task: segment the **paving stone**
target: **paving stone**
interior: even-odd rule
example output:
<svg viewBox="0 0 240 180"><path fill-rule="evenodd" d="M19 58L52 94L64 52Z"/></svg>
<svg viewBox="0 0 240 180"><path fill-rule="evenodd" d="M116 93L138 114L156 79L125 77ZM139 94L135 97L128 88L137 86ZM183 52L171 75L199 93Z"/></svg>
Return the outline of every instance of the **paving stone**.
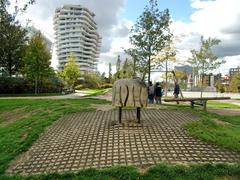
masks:
<svg viewBox="0 0 240 180"><path fill-rule="evenodd" d="M185 131L180 126L187 122L198 119L191 113L168 110L144 109L141 112L141 124L136 123L134 110L124 110L122 116L122 124L117 123L117 111L93 112L86 112L67 115L55 122L47 131L27 152L29 158L17 163L7 171L11 173L17 173L30 174L46 172L55 172L76 171L80 169L92 167L99 168L109 167L113 165L128 165L143 166L155 164L163 161L168 162L203 163L201 162L220 163L240 163L240 153L224 149L219 147L193 138L187 135Z"/></svg>

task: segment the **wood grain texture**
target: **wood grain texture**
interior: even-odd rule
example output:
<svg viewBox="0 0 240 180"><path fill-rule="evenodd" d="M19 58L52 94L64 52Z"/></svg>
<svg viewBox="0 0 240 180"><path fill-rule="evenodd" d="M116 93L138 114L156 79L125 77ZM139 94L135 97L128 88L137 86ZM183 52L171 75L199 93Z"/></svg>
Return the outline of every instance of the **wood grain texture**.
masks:
<svg viewBox="0 0 240 180"><path fill-rule="evenodd" d="M112 89L112 104L115 106L122 107L126 106L129 107L146 107L147 105L147 96L148 98L147 88L146 84L138 79L120 79L115 82Z"/></svg>

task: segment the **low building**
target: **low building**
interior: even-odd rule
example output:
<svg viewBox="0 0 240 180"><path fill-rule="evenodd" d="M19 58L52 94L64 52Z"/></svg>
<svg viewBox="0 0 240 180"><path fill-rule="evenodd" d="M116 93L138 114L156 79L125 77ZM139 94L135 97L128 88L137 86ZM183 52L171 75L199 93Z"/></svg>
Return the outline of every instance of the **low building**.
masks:
<svg viewBox="0 0 240 180"><path fill-rule="evenodd" d="M236 67L238 68L230 68L229 72L230 80L236 73L240 73L240 67Z"/></svg>

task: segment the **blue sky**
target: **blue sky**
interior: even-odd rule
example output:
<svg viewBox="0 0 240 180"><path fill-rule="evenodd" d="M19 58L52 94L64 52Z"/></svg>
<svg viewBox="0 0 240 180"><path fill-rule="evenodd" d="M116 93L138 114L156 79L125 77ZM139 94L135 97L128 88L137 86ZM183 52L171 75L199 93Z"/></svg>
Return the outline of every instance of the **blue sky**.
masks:
<svg viewBox="0 0 240 180"><path fill-rule="evenodd" d="M188 23L190 15L192 14L193 10L190 5L190 0L159 0L158 4L160 10L163 10L167 8L170 10L170 13L173 19L176 20L181 20ZM140 16L144 9L144 8L148 3L148 1L146 0L127 0L125 9L124 10L122 17L134 21Z"/></svg>

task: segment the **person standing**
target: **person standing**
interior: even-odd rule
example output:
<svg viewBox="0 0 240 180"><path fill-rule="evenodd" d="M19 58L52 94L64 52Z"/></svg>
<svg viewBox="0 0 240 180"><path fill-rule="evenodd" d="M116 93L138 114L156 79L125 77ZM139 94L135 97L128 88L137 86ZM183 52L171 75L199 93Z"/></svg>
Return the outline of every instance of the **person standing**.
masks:
<svg viewBox="0 0 240 180"><path fill-rule="evenodd" d="M162 93L162 88L159 82L157 82L155 88L155 94L154 92L155 96L156 104L162 104L161 99L163 94Z"/></svg>
<svg viewBox="0 0 240 180"><path fill-rule="evenodd" d="M178 98L179 97L180 89L179 85L176 81L175 83L174 90L173 96L174 94L174 98ZM178 104L179 104L178 100L177 103Z"/></svg>
<svg viewBox="0 0 240 180"><path fill-rule="evenodd" d="M154 87L151 81L150 80L148 87L148 100L149 104L153 104L154 102Z"/></svg>

